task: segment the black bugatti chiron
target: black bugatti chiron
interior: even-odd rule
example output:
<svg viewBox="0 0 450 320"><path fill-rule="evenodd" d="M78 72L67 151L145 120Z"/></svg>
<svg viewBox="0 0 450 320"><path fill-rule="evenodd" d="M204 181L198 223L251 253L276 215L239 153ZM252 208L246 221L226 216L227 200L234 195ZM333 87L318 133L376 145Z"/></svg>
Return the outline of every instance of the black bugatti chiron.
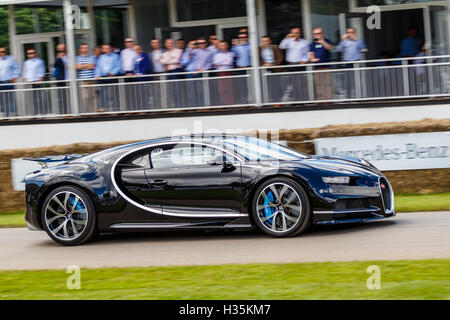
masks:
<svg viewBox="0 0 450 320"><path fill-rule="evenodd" d="M116 147L88 155L71 155L60 157L44 157L27 159L43 163L43 169L25 176L27 210L26 220L30 229L45 230L52 239L64 245L77 245L92 239L96 234L104 232L173 229L243 229L256 227L269 235L279 237L292 236L303 232L312 224L354 222L385 218L395 215L393 191L386 177L370 163L361 159L324 156L310 156L278 144L251 137L220 135L216 136L188 136L155 139ZM48 168L47 162L62 161L59 165Z"/></svg>

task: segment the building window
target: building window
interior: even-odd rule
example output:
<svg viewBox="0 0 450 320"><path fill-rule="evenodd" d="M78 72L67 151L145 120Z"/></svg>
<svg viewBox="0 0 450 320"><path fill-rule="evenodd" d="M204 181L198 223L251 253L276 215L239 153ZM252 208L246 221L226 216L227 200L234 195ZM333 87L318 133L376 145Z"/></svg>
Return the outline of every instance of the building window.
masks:
<svg viewBox="0 0 450 320"><path fill-rule="evenodd" d="M1 7L0 8L0 46L9 48L8 19L8 8L4 6L3 6Z"/></svg>
<svg viewBox="0 0 450 320"><path fill-rule="evenodd" d="M64 30L63 15L61 8L57 8L27 7L15 6L14 11L16 26L16 33L20 35L21 34L31 34L49 32L55 32Z"/></svg>
<svg viewBox="0 0 450 320"><path fill-rule="evenodd" d="M282 1L274 0L266 0L265 3L267 27L269 35L270 35L274 43L279 43L289 32L290 28L297 27L302 27L301 1L297 0L286 0Z"/></svg>
<svg viewBox="0 0 450 320"><path fill-rule="evenodd" d="M186 21L216 19L224 18L241 17L246 16L246 0L177 0L176 2L178 22Z"/></svg>
<svg viewBox="0 0 450 320"><path fill-rule="evenodd" d="M95 9L95 16L96 30L97 42L100 44L109 43L118 48L122 47L125 34L124 34L127 28L126 21L126 9L117 9L109 8L107 9Z"/></svg>
<svg viewBox="0 0 450 320"><path fill-rule="evenodd" d="M348 0L334 0L332 1L311 1L311 19L313 28L318 27L322 27L324 32L325 37L330 40L333 44L337 44L340 40L339 14L348 12Z"/></svg>

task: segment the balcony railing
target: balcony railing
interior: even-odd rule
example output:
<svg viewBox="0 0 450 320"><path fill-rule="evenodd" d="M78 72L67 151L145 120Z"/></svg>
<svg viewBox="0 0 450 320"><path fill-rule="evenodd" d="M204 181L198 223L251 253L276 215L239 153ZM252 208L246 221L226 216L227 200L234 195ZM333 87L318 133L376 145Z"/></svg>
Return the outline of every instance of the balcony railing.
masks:
<svg viewBox="0 0 450 320"><path fill-rule="evenodd" d="M333 62L321 64L288 65L257 68L261 76L261 84L255 84L251 67L226 70L215 70L192 73L187 72L158 74L130 77L110 77L97 80L76 80L76 86L79 104L77 108L71 105L69 81L49 81L29 83L0 84L1 119L15 119L87 115L100 112L105 113L122 113L143 112L179 109L193 109L223 107L234 107L255 105L254 85L262 85L262 100L264 105L332 103L420 98L445 97L450 96L450 55L441 56L395 59L371 60L352 62ZM76 114L73 110L80 110Z"/></svg>

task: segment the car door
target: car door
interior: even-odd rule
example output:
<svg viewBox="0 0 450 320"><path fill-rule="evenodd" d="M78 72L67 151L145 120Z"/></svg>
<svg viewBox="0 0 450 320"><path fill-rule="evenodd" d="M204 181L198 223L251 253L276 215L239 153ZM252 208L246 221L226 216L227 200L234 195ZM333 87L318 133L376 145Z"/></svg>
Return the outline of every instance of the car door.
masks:
<svg viewBox="0 0 450 320"><path fill-rule="evenodd" d="M181 143L177 144L163 145L159 148L153 149L150 155L151 168L144 171L151 189L162 205L163 214L182 217L222 217L239 215L242 211L242 200L241 167L238 159L216 148L202 144Z"/></svg>
<svg viewBox="0 0 450 320"><path fill-rule="evenodd" d="M136 152L128 156L117 165L118 173L120 177L118 186L127 197L138 204L143 206L148 210L153 212L162 214L162 208L157 196L148 183L145 172L146 169L150 168L150 162L149 153L152 149L144 149Z"/></svg>

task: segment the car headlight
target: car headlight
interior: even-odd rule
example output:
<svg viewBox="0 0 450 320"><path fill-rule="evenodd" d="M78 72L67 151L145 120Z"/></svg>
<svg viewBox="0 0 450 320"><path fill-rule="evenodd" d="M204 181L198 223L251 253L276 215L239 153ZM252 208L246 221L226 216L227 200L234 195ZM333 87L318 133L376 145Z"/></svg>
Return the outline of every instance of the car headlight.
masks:
<svg viewBox="0 0 450 320"><path fill-rule="evenodd" d="M322 179L325 183L330 184L348 184L350 180L350 177L346 176L325 176L327 177L322 177Z"/></svg>

